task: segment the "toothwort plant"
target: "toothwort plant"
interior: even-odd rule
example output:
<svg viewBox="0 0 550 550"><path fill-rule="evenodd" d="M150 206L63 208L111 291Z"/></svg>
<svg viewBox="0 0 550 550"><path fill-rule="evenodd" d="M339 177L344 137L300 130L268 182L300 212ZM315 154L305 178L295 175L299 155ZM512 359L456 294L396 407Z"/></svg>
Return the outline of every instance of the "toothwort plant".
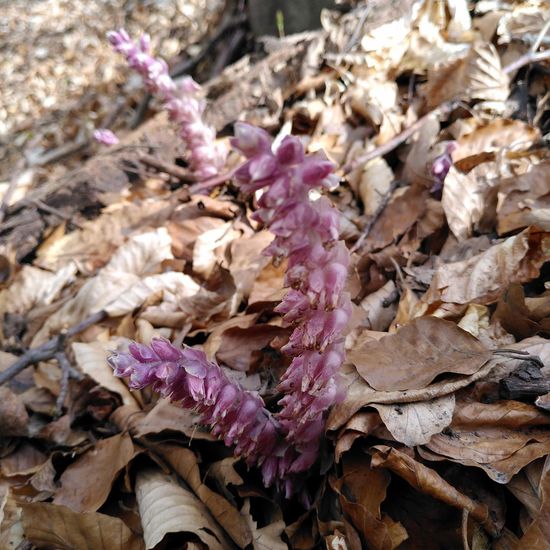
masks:
<svg viewBox="0 0 550 550"><path fill-rule="evenodd" d="M276 480L289 497L295 487L296 474L308 470L317 459L328 409L343 396L338 381L338 371L344 359L344 331L351 314L351 300L345 289L350 254L343 241L339 240L339 214L326 197L312 198L312 192L332 188L337 181L333 173L333 166L323 154L306 155L298 137L286 136L276 148L266 131L244 123L236 123L232 145L247 159L234 175L243 191L259 194L254 218L268 227L276 237L264 252L276 261L288 258L285 285L289 290L276 310L293 330L282 351L293 358L277 388L283 396L279 401L277 412L271 413L257 394L245 390L229 378L217 364L208 360L203 352L186 346L181 350L162 338L153 340L150 346L132 343L127 353L113 353L108 360L117 376L129 378L130 388L137 389L150 385L162 395L201 414L200 422L207 426L229 446L235 445L235 454L244 458L249 466L256 465L261 468L264 484L269 487ZM173 102L174 85L169 78L164 64L147 56L148 42L137 48L121 31L111 35L111 41L145 77L148 88Z"/></svg>
<svg viewBox="0 0 550 550"><path fill-rule="evenodd" d="M199 93L201 89L200 85L189 76L184 77L178 84L170 77L167 64L164 60L153 57L150 53L150 40L148 35L143 35L138 44L134 43L124 29L108 33L108 39L115 50L125 56L130 67L143 77L145 89L162 101L172 120L179 125L179 134L187 148L187 158L191 170L200 178L208 178L216 175L225 163L226 152L223 146L215 141L216 135L215 130L204 123L202 117L205 107L205 102L200 98Z"/></svg>

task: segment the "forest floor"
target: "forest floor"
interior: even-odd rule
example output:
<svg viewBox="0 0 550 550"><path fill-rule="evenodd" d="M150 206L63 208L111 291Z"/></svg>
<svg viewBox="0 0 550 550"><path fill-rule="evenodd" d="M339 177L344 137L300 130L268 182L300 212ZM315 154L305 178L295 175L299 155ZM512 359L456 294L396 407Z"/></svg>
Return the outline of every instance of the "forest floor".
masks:
<svg viewBox="0 0 550 550"><path fill-rule="evenodd" d="M162 548L345 549L550 549L550 8L546 1L378 0L359 2L353 10L323 13L322 29L295 36L260 39L252 36L240 2L27 1L0 2L0 75L0 550L42 548L117 550ZM290 360L281 351L291 331L274 310L283 295L284 262L277 266L261 253L273 236L250 217L256 202L236 188L230 173L243 159L230 151L225 174L215 181L197 181L189 171L176 129L105 39L105 32L123 26L135 37L150 32L155 53L166 59L174 73L190 72L203 85L207 119L227 146L236 120L257 124L278 139L290 133L300 136L309 153L323 149L336 168L340 186L325 194L341 213L341 235L352 254L348 285L353 302L353 318L346 330L347 359L340 374L346 397L329 411L320 459L304 478L303 490L288 501L273 488L265 488L255 467L249 469L188 412L147 389L133 392L105 362L109 352L160 336L204 350L231 377L276 409L277 385ZM117 146L101 147L90 137L97 127L109 127L122 139Z"/></svg>

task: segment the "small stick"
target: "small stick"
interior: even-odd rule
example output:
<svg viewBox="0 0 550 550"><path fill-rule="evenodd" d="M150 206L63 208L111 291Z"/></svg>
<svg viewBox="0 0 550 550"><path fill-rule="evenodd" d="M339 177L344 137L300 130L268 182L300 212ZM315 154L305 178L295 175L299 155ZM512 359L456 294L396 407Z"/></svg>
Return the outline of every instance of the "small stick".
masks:
<svg viewBox="0 0 550 550"><path fill-rule="evenodd" d="M28 350L21 356L9 367L0 373L0 386L24 370L27 367L40 361L48 360L54 357L64 344L67 339L86 329L90 326L104 319L107 314L102 310L91 315L76 325L70 328L65 332L54 337L40 346Z"/></svg>
<svg viewBox="0 0 550 550"><path fill-rule="evenodd" d="M182 181L189 182L196 181L196 177L192 174L180 166L162 161L149 154L144 154L139 157L140 162L146 165L154 168L161 172L168 174Z"/></svg>
<svg viewBox="0 0 550 550"><path fill-rule="evenodd" d="M238 167L236 167L227 172L204 181L195 184L189 187L189 191L192 193L202 192L207 190L228 180L233 176Z"/></svg>

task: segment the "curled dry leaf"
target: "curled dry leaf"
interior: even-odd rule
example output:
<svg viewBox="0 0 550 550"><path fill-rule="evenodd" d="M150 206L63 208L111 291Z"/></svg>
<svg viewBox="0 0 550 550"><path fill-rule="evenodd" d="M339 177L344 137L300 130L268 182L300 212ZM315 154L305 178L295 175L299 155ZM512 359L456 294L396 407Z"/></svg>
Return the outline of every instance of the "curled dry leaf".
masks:
<svg viewBox="0 0 550 550"><path fill-rule="evenodd" d="M454 99L468 100L473 99L497 101L505 101L509 94L509 79L502 69L500 59L496 50L492 44L480 42L472 46L467 56L443 67L439 66L428 72L428 80L424 90L430 107L435 107L446 101Z"/></svg>
<svg viewBox="0 0 550 550"><path fill-rule="evenodd" d="M75 512L66 507L48 503L22 503L22 521L26 539L38 547L43 548L55 548L61 550L87 549L108 550L143 550L143 543L120 519L99 513L81 513Z"/></svg>
<svg viewBox="0 0 550 550"><path fill-rule="evenodd" d="M63 472L60 479L61 486L53 500L54 504L66 506L74 512L86 512L97 511L108 498L112 486L119 472L131 461L135 454L134 446L130 436L126 434L117 434L117 435L98 441L95 446L84 453Z"/></svg>
<svg viewBox="0 0 550 550"><path fill-rule="evenodd" d="M127 291L140 282L142 278L155 273L159 268L162 261L173 258L171 250L171 240L165 228L160 228L155 231L134 236L114 253L107 265L94 277L87 280L74 297L63 305L59 310L49 318L33 340L34 347L47 340L52 332L59 332L63 327L79 323L90 315L107 307Z"/></svg>
<svg viewBox="0 0 550 550"><path fill-rule="evenodd" d="M29 443L23 442L16 450L7 456L0 458L0 470L2 475L6 477L21 475L26 475L33 474L41 468L47 460L47 456Z"/></svg>
<svg viewBox="0 0 550 550"><path fill-rule="evenodd" d="M334 480L330 483L339 495L342 508L344 512L367 543L369 548L376 550L392 550L397 547L408 538L407 532L401 524L393 521L390 517L380 511L380 507L386 496L386 491L390 481L390 477L386 472L370 468L367 457L354 456L343 460L343 477Z"/></svg>
<svg viewBox="0 0 550 550"><path fill-rule="evenodd" d="M416 489L429 495L453 507L468 511L473 518L483 524L491 534L496 535L497 531L491 519L486 505L476 502L457 490L440 476L436 471L425 466L408 455L394 448L379 445L372 448L372 466L376 468L381 467L389 469L401 477Z"/></svg>
<svg viewBox="0 0 550 550"><path fill-rule="evenodd" d="M376 390L390 391L419 389L426 386L442 373L457 373L470 375L476 372L487 362L491 355L477 339L451 322L433 317L424 317L413 320L396 334L387 336L378 341L367 342L360 348L351 352L348 357L362 377Z"/></svg>
<svg viewBox="0 0 550 550"><path fill-rule="evenodd" d="M88 375L96 382L107 389L116 393L122 398L123 404L131 406L138 411L139 408L136 400L139 394L135 392L131 393L128 388L120 379L113 376L112 371L106 360L109 353L117 347L116 342L95 342L87 343L73 342L72 349L75 355L75 360L77 365L83 373Z"/></svg>
<svg viewBox="0 0 550 550"><path fill-rule="evenodd" d="M550 232L550 162L543 162L534 166L527 172L518 176L504 180L499 184L499 201L497 211L499 234L505 234L530 225L534 225Z"/></svg>
<svg viewBox="0 0 550 550"><path fill-rule="evenodd" d="M84 221L82 227L63 236L48 239L38 248L36 265L54 271L76 262L80 271L87 274L92 273L110 257L114 250L123 244L127 238L135 232L142 233L149 227L157 227L163 224L174 208L169 201L164 201L157 197L137 203L124 202L104 208L100 216L90 221Z"/></svg>
<svg viewBox="0 0 550 550"><path fill-rule="evenodd" d="M505 148L511 150L526 150L532 145L534 141L540 138L540 131L527 123L520 120L504 119L500 118L486 122L481 122L475 119L466 119L460 121L462 128L469 128L462 134L456 136L456 148L452 153L453 160L460 170L467 171L474 158L481 157L486 153L493 153Z"/></svg>
<svg viewBox="0 0 550 550"><path fill-rule="evenodd" d="M550 453L550 435L547 428L550 423L547 415L533 406L514 401L502 401L494 404L472 403L462 404L458 408L449 429L432 437L426 446L432 452L465 465L482 468L490 478L499 483L507 483L520 469L540 457Z"/></svg>
<svg viewBox="0 0 550 550"><path fill-rule="evenodd" d="M447 395L457 391L480 379L488 376L499 364L494 358L484 364L477 372L469 376L458 375L449 377L442 381L435 382L424 388L417 390L393 391L388 392L375 390L363 379L352 365L344 365L341 372L344 386L346 390L346 396L342 402L335 405L330 411L326 429L331 431L339 429L342 425L349 421L356 412L372 403L392 404L399 403L408 403L428 400ZM518 365L516 360L508 360L511 365Z"/></svg>
<svg viewBox="0 0 550 550"><path fill-rule="evenodd" d="M526 529L524 535L520 539L518 548L546 548L550 539L550 458L546 456L540 479L540 483L536 490L540 499L540 506L534 516L534 520Z"/></svg>
<svg viewBox="0 0 550 550"><path fill-rule="evenodd" d="M285 528L285 523L280 513L278 519L261 528L258 527L250 512L250 499L246 498L240 512L251 532L252 536L252 545L254 550L287 550L288 545L281 540L281 536L284 532Z"/></svg>
<svg viewBox="0 0 550 550"><path fill-rule="evenodd" d="M474 302L484 304L496 301L509 285L516 282L521 283L529 281L537 277L541 265L550 258L550 233L530 228L517 235L508 238L485 251L466 260L442 265L436 269L429 289L422 298L423 302L429 304L440 302L463 304Z"/></svg>
<svg viewBox="0 0 550 550"><path fill-rule="evenodd" d="M477 174L475 170L467 174L462 173L452 165L446 177L441 201L449 227L458 240L462 240L471 237L474 229L486 211L487 205L491 197L491 193L495 184L482 174Z"/></svg>
<svg viewBox="0 0 550 550"><path fill-rule="evenodd" d="M196 455L190 449L170 444L155 445L155 451L160 453L178 475L184 479L198 498L202 501L216 520L225 530L231 538L241 549L253 542L252 527L246 517L241 513L226 499L221 495L213 491L202 482Z"/></svg>
<svg viewBox="0 0 550 550"><path fill-rule="evenodd" d="M181 486L173 479L154 469L139 470L136 479L136 493L146 549L151 549L161 542L168 533L187 533L195 535L211 550L223 550L230 547L229 542L218 525L213 519L204 504L188 490Z"/></svg>
<svg viewBox="0 0 550 550"><path fill-rule="evenodd" d="M227 222L222 225L204 232L195 241L193 252L193 268L194 272L199 274L206 278L211 274L216 264L222 264L225 259L225 252L228 245L237 238L241 236L241 232L234 229L232 222Z"/></svg>
<svg viewBox="0 0 550 550"><path fill-rule="evenodd" d="M0 437L26 436L28 433L28 427L29 417L22 401L16 394L3 385L0 389Z"/></svg>
<svg viewBox="0 0 550 550"><path fill-rule="evenodd" d="M76 265L71 261L56 272L47 271L28 265L24 265L8 288L0 292L0 316L9 313L26 313L34 308L51 304L66 284L72 282L76 273Z"/></svg>
<svg viewBox="0 0 550 550"><path fill-rule="evenodd" d="M375 404L369 405L378 411L382 420L393 437L398 441L410 447L427 443L434 434L438 434L451 424L455 407L455 396L453 394L428 401L404 404L387 405Z"/></svg>

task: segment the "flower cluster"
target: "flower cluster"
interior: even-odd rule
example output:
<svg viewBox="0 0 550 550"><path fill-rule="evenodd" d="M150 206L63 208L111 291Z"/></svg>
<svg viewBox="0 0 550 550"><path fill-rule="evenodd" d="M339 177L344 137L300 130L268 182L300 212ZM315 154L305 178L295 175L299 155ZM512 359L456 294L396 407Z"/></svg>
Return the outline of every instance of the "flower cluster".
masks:
<svg viewBox="0 0 550 550"><path fill-rule="evenodd" d="M230 381L218 365L208 360L202 351L188 347L181 349L174 346L166 340L157 338L152 340L151 345L132 343L127 353L114 353L107 359L117 377L128 377L130 389L139 389L150 386L163 396L180 403L182 407L192 409L201 415L201 423L211 426L213 435L222 437L227 446L236 445L235 454L246 459L247 464L263 466L264 481L268 486L273 482L274 472L271 463L265 460L273 455L278 444L278 425L269 412L265 409L262 399L256 394L243 390L237 383Z"/></svg>
<svg viewBox="0 0 550 550"><path fill-rule="evenodd" d="M320 439L324 429L326 412L341 396L337 379L339 369L344 359L344 340L342 335L351 315L350 296L344 291L350 257L345 244L339 240L339 214L326 198L310 199L311 191L334 185L333 165L322 155L306 156L299 138L287 136L274 151L268 133L247 124L237 124L233 145L248 159L234 175L244 191L262 191L254 217L268 226L276 237L264 253L277 258L288 257L285 285L290 288L277 310L294 329L283 351L294 357L277 388L284 395L279 402L280 410L272 415L265 407L260 397L244 390L225 375L218 365L207 360L203 352L187 347L181 350L164 340L153 340L150 347L132 343L128 353L113 354L109 359L116 376L129 377L130 388L140 388L149 385L165 396L199 412L205 424L228 445L236 445L235 454L244 457L248 465L256 464L261 467L264 483L269 487L276 479L284 488L287 496L293 492L297 474L310 468L318 457Z"/></svg>
<svg viewBox="0 0 550 550"><path fill-rule="evenodd" d="M106 146L111 146L115 145L119 143L119 139L111 130L105 129L98 129L93 132L94 138L97 142Z"/></svg>
<svg viewBox="0 0 550 550"><path fill-rule="evenodd" d="M216 134L213 128L206 125L202 119L205 103L198 95L201 88L191 77L185 77L178 84L170 77L167 65L164 60L152 57L150 53L150 41L147 35L142 36L138 44L133 43L125 29L108 33L109 40L115 50L125 56L130 67L140 74L148 91L163 101L171 119L180 126L180 136L188 148L188 161L191 169L198 177L205 178L215 176L223 166L225 161L225 149L219 144L215 143Z"/></svg>
<svg viewBox="0 0 550 550"><path fill-rule="evenodd" d="M254 217L269 227L276 238L264 252L277 258L288 257L288 266L284 285L291 288L277 309L287 323L295 327L283 351L294 357L278 388L285 395L279 402L281 409L276 416L289 449L279 464L279 476L308 469L316 459L320 437L324 429L326 411L341 397L336 377L344 358L344 341L342 335L351 315L350 295L344 291L349 263L349 253L344 243L339 240L339 213L324 196L312 202L309 195L313 189L330 188L336 183L332 165L322 154L306 156L301 141L295 136L286 136L273 152L269 134L245 123L238 123L232 144L249 160L234 174L244 191L262 191Z"/></svg>

